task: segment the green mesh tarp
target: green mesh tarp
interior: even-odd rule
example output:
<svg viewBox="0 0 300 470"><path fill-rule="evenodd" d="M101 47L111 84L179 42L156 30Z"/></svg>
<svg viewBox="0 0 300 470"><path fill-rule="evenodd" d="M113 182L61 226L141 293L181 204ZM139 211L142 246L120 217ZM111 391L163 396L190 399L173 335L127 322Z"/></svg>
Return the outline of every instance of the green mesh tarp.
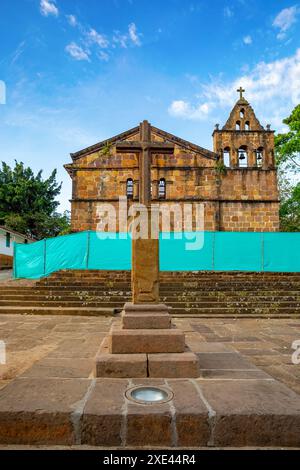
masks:
<svg viewBox="0 0 300 470"><path fill-rule="evenodd" d="M45 251L45 240L44 240L29 244L14 244L14 278L39 278L43 276L45 272L45 259L44 255Z"/></svg>
<svg viewBox="0 0 300 470"><path fill-rule="evenodd" d="M283 233L264 233L263 242L263 267L264 271L279 272L300 272L300 232L290 233L281 232Z"/></svg>
<svg viewBox="0 0 300 470"><path fill-rule="evenodd" d="M100 233L102 232L89 232L89 246L88 269L115 270L131 270L131 240L128 234Z"/></svg>
<svg viewBox="0 0 300 470"><path fill-rule="evenodd" d="M165 271L184 271L188 270L192 271L201 269L202 270L213 270L213 260L212 255L214 234L211 232L186 232L183 234L174 232L172 233L160 233L160 240L159 252L160 256L160 270Z"/></svg>
<svg viewBox="0 0 300 470"><path fill-rule="evenodd" d="M213 269L219 271L230 271L234 270L245 271L262 271L262 233L244 232L215 232L214 247L214 256Z"/></svg>
<svg viewBox="0 0 300 470"><path fill-rule="evenodd" d="M265 271L300 272L300 233L278 233L228 232L193 232L177 233L160 233L160 270L165 271L196 271L200 270L233 271ZM34 279L46 276L55 271L69 269L131 270L131 239L129 234L102 233L90 231L73 234L40 241L30 244L14 244L14 277L19 278L29 278Z"/></svg>
<svg viewBox="0 0 300 470"><path fill-rule="evenodd" d="M57 270L57 266L60 266L60 269L85 269L87 266L88 240L88 231L75 234L67 235L49 239L46 240L45 251L45 274L47 275Z"/></svg>

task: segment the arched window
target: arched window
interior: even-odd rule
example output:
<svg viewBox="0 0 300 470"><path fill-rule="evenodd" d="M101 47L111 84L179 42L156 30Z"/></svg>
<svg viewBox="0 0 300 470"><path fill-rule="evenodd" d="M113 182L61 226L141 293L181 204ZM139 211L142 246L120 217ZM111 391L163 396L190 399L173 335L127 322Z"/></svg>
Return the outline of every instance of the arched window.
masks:
<svg viewBox="0 0 300 470"><path fill-rule="evenodd" d="M240 125L241 125L239 120L238 122L237 120L236 125L236 130L240 130Z"/></svg>
<svg viewBox="0 0 300 470"><path fill-rule="evenodd" d="M128 178L126 184L126 195L128 199L132 199L133 197L133 180L132 178Z"/></svg>
<svg viewBox="0 0 300 470"><path fill-rule="evenodd" d="M165 199L166 197L166 182L164 178L162 178L159 180L158 191L158 195L159 199Z"/></svg>
<svg viewBox="0 0 300 470"><path fill-rule="evenodd" d="M242 118L243 120L244 116L244 110L243 107L240 111L240 118Z"/></svg>
<svg viewBox="0 0 300 470"><path fill-rule="evenodd" d="M223 162L226 167L230 167L230 149L231 148L228 147L224 148L223 153Z"/></svg>
<svg viewBox="0 0 300 470"><path fill-rule="evenodd" d="M245 130L248 131L250 130L250 125L249 121L246 121L245 124Z"/></svg>
<svg viewBox="0 0 300 470"><path fill-rule="evenodd" d="M263 147L259 147L256 151L256 166L258 167L262 167L263 161Z"/></svg>
<svg viewBox="0 0 300 470"><path fill-rule="evenodd" d="M240 168L244 168L248 167L248 160L247 147L245 146L241 146L238 151L238 163Z"/></svg>

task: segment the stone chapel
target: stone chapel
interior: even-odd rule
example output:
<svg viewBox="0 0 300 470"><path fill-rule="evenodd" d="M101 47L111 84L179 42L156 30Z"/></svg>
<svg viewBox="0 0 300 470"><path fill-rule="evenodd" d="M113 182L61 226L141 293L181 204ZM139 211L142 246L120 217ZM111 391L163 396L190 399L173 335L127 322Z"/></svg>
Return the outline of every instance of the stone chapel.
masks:
<svg viewBox="0 0 300 470"><path fill-rule="evenodd" d="M141 149L148 147L150 154L151 202L161 204L171 204L178 203L182 205L196 201L204 203L204 229L208 231L279 231L279 199L277 183L277 175L274 158L274 132L268 124L265 128L261 125L248 101L243 96L244 89L239 88L240 96L223 127L216 126L213 132L213 151L208 150L151 125L146 121L135 127L122 133L72 154L72 163L64 165L72 180L71 219L72 231L96 230L98 221L97 216L97 205L103 202L113 204L117 208L120 196L127 196L127 205L139 200L140 164L139 160L143 156ZM147 145L143 147L143 133L146 133Z"/></svg>

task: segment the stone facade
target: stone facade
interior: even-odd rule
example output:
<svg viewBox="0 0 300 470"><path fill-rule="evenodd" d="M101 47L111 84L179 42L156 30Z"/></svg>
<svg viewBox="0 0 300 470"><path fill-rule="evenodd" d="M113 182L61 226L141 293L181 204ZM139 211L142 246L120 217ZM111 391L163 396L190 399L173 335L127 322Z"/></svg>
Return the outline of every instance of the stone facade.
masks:
<svg viewBox="0 0 300 470"><path fill-rule="evenodd" d="M155 153L155 147L151 153L152 203L170 205L178 202L183 211L187 203L204 202L204 229L214 231L279 231L279 205L276 170L274 160L274 131L262 127L248 102L242 96L237 102L231 112L228 120L222 129L217 125L213 133L214 152L210 151L151 126L151 142L173 144L172 154ZM141 125L130 130L71 155L73 163L64 166L71 176L73 185L72 198L72 231L96 230L99 219L97 215L97 204L110 203L118 210L119 196L125 196L129 190L127 181L132 179L132 196L128 201L128 206L139 200L140 167L139 163L140 153L134 150L130 151L130 145L141 141ZM127 152L118 150L117 145L124 142L129 144ZM159 182L163 180L163 195L159 193ZM180 229L172 224L172 230ZM197 227L193 218L193 228Z"/></svg>

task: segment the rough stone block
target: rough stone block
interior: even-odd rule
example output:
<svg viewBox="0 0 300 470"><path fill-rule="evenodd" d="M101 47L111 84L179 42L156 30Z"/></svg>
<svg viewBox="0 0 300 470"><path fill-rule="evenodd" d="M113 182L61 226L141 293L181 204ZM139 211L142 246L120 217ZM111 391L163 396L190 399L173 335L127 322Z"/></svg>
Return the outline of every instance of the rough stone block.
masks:
<svg viewBox="0 0 300 470"><path fill-rule="evenodd" d="M181 378L185 378L192 377L194 378L199 377L200 372L199 365L199 361L197 357L194 353L188 352L182 353L156 354L148 354L148 368L150 377Z"/></svg>
<svg viewBox="0 0 300 470"><path fill-rule="evenodd" d="M116 328L112 328L108 337L109 352L113 354L149 353L158 353L162 352L167 353L184 352L185 348L185 340L184 333L176 329L152 329L130 330L124 330Z"/></svg>
<svg viewBox="0 0 300 470"><path fill-rule="evenodd" d="M123 411L125 398L124 397L125 390L129 387L129 381L125 379L102 379L96 381L95 387L90 395L84 410L81 425L81 434L82 444L86 444L98 446L118 446L122 445L122 433L121 431L124 418Z"/></svg>
<svg viewBox="0 0 300 470"><path fill-rule="evenodd" d="M195 385L191 381L173 380L167 381L167 383L174 393L173 403L176 413L177 446L184 447L206 446L210 439L210 429L208 415L208 411Z"/></svg>
<svg viewBox="0 0 300 470"><path fill-rule="evenodd" d="M207 401L216 415L214 419L214 446L291 446L296 447L300 446L300 396L278 381L269 379L267 380L197 380Z"/></svg>
<svg viewBox="0 0 300 470"><path fill-rule="evenodd" d="M127 400L127 420L126 443L127 446L172 446L175 444L174 439L173 424L171 408L170 402L160 404L142 405L136 404ZM160 379L148 379L141 380L134 380L131 386L141 385L166 386L165 381Z"/></svg>
<svg viewBox="0 0 300 470"><path fill-rule="evenodd" d="M133 313L131 314L138 313L140 314L145 313L154 313L152 314L159 313L167 313L170 311L170 307L169 307L165 304L160 303L154 304L149 304L145 303L141 304L135 304L131 302L127 302L124 306L124 311L127 315L127 313Z"/></svg>
<svg viewBox="0 0 300 470"><path fill-rule="evenodd" d="M95 373L96 377L117 377L122 378L143 377L147 377L147 358L146 354L109 354L101 353L96 358L96 364Z"/></svg>
<svg viewBox="0 0 300 470"><path fill-rule="evenodd" d="M76 434L73 426L72 415L79 403L84 397L91 382L87 379L75 379L21 378L13 381L1 390L0 401L0 444L22 444L71 445L76 443Z"/></svg>
<svg viewBox="0 0 300 470"><path fill-rule="evenodd" d="M123 329L167 329L171 327L171 319L169 313L141 313L143 314L137 313L126 313L122 312L122 323Z"/></svg>

